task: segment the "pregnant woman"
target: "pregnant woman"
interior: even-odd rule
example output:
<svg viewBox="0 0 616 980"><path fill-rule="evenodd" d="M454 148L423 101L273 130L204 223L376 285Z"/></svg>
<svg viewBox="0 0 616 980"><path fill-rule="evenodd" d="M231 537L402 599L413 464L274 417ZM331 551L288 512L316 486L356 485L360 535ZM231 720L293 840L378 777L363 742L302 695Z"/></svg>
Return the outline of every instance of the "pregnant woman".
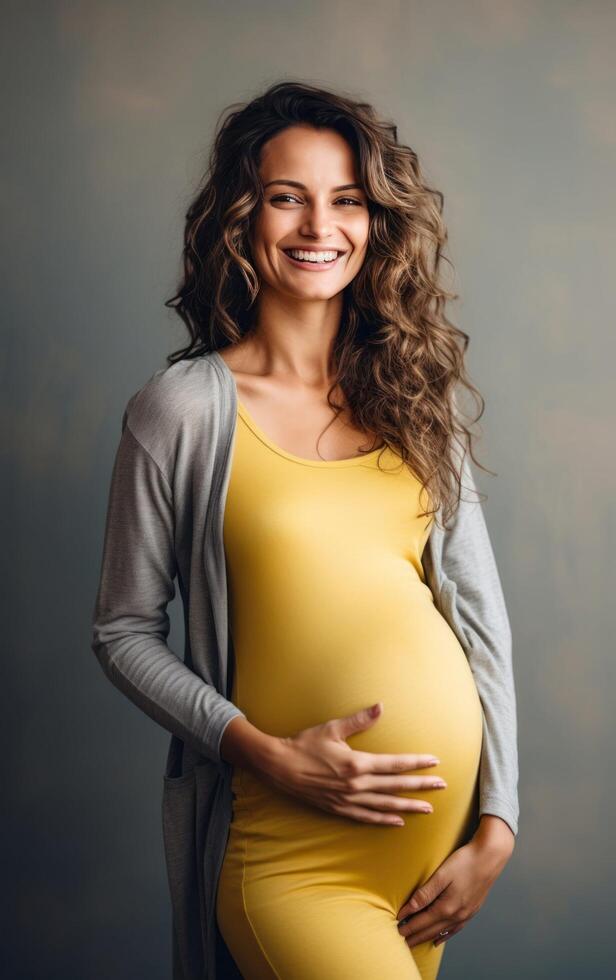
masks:
<svg viewBox="0 0 616 980"><path fill-rule="evenodd" d="M191 330L192 344L132 398L125 414L121 457L115 467L93 646L112 680L173 734L164 805L165 839L174 911L175 976L278 980L434 980L446 942L476 913L513 852L518 818L515 702L507 614L487 533L467 460L472 437L458 407L461 386L478 395L463 366L468 337L445 318L437 265L445 237L441 195L427 186L415 155L369 105L301 83L283 82L230 116L217 136L210 171L187 215L184 280L172 304ZM178 668L164 642L169 625L161 618L177 571L185 604L189 654ZM223 774L206 822L199 809L204 769L216 763ZM189 940L186 910L192 893L202 896L199 954ZM196 885L188 877L188 839L195 827ZM140 646L147 632L157 637L157 654Z"/></svg>

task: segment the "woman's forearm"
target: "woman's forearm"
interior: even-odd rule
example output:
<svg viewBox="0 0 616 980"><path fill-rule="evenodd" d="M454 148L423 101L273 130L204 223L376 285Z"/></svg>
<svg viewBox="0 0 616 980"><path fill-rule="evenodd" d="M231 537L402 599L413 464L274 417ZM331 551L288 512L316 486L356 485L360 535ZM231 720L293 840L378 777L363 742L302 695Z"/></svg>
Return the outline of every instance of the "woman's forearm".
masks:
<svg viewBox="0 0 616 980"><path fill-rule="evenodd" d="M511 829L505 821L496 815L483 814L480 819L479 824L473 838L477 842L481 843L485 848L508 859L514 850L516 839Z"/></svg>
<svg viewBox="0 0 616 980"><path fill-rule="evenodd" d="M269 771L271 766L283 749L282 740L263 732L242 716L237 716L228 723L223 733L220 745L220 750L223 760L231 764L250 769L256 772Z"/></svg>

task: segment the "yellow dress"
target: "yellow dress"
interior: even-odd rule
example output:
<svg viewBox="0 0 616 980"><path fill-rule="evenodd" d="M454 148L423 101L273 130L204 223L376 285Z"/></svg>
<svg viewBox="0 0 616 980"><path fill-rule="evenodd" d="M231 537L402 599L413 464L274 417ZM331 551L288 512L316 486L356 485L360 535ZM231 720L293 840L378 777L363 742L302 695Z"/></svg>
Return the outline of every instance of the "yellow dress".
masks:
<svg viewBox="0 0 616 980"><path fill-rule="evenodd" d="M304 460L274 445L240 401L223 525L234 658L232 700L255 726L270 735L285 736L383 701L382 715L370 728L347 739L350 748L377 753L433 753L441 764L408 774L440 774L448 787L397 794L430 801L434 813L401 813L405 827L370 824L327 812L273 788L247 769L233 768L233 816L218 887L216 913L222 935L245 980L434 980L446 945L425 942L411 949L398 931L397 909L467 837L476 803L482 736L482 708L468 660L453 631L437 610L420 561L433 518L420 516L420 483L390 448L339 461Z"/></svg>

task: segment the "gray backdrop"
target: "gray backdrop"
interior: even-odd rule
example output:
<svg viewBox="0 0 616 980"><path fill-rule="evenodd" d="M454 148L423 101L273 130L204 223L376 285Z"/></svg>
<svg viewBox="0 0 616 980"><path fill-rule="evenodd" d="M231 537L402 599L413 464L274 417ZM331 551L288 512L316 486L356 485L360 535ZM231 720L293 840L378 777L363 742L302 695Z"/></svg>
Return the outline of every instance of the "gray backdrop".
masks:
<svg viewBox="0 0 616 980"><path fill-rule="evenodd" d="M4 661L7 828L8 977L74 980L161 980L170 976L170 926L159 812L162 768L168 737L108 684L90 649L90 621L98 578L108 483L125 401L185 338L164 302L177 281L184 210L204 163L217 113L230 102L250 98L274 81L293 78L342 88L370 100L399 123L400 137L415 147L432 182L443 190L459 299L448 314L472 336L468 368L487 401L479 458L499 476L478 475L512 622L520 732L520 832L514 856L480 913L446 949L442 978L601 978L610 971L612 864L607 817L615 807L612 781L614 648L613 554L615 473L613 429L616 105L614 100L616 7L600 0L434 2L177 2L24 2L3 4L5 301L4 446L6 643ZM182 650L180 610L174 605L171 644Z"/></svg>

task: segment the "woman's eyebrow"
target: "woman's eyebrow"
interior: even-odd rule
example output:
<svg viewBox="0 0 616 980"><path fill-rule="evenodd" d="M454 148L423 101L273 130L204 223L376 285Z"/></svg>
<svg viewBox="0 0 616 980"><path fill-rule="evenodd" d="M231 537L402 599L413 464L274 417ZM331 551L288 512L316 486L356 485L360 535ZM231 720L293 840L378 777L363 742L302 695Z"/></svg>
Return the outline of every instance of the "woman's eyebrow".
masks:
<svg viewBox="0 0 616 980"><path fill-rule="evenodd" d="M297 181L282 179L270 181L264 185L264 189L274 184L281 184L293 186L305 190L307 189L305 185ZM335 192L352 189L362 189L361 185L357 183L352 183L350 184L340 185L331 189Z"/></svg>

